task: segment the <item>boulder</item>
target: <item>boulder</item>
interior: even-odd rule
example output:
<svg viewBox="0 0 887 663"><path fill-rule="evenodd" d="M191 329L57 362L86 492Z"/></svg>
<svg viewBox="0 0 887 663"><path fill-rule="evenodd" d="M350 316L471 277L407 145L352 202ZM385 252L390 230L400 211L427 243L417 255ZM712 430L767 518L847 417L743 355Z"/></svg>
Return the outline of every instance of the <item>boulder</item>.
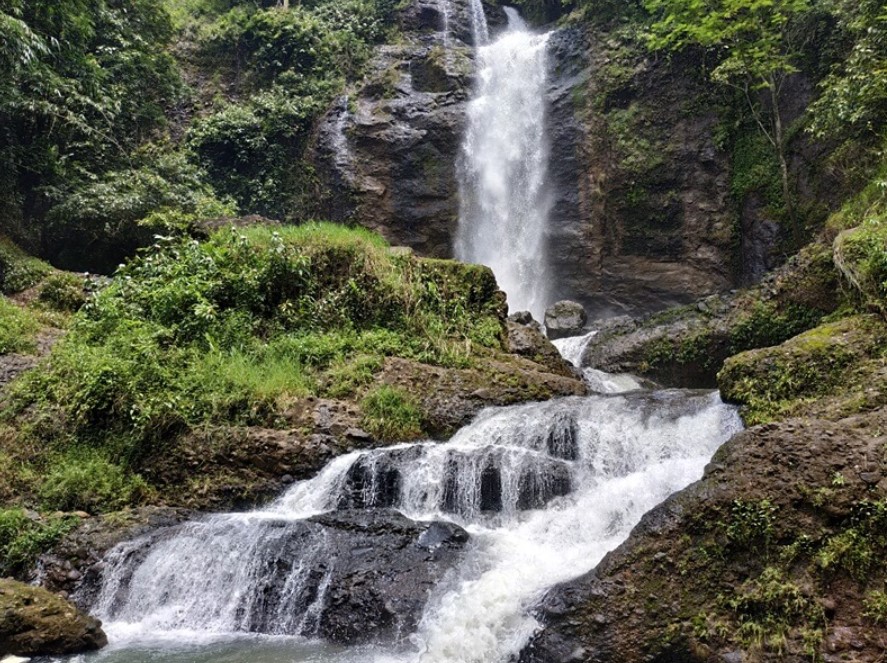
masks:
<svg viewBox="0 0 887 663"><path fill-rule="evenodd" d="M107 610L117 619L137 619L165 608L168 596L183 602L182 587L198 593L197 600L180 606L181 618L187 623L199 622L204 612L238 594L237 615L224 617L226 630L318 637L337 644L348 645L393 640L416 629L431 590L460 559L469 536L462 528L448 522L415 522L390 509L344 509L303 520L265 518L232 520L220 517L197 520L158 530L112 550L79 594L94 603L99 588L107 575ZM144 565L172 550L181 551L178 568L172 574L150 568L150 580L146 582ZM221 562L249 570L247 584L240 582L241 576L217 577L210 587L203 582ZM191 540L198 541L197 547L189 546Z"/></svg>
<svg viewBox="0 0 887 663"><path fill-rule="evenodd" d="M580 303L568 300L563 300L552 305L545 312L545 325L549 339L556 339L580 335L583 331L588 319L585 309Z"/></svg>
<svg viewBox="0 0 887 663"><path fill-rule="evenodd" d="M70 654L99 649L107 644L107 638L101 627L101 622L80 612L73 604L43 588L28 585L8 579L0 579L0 657L7 655L28 656Z"/></svg>

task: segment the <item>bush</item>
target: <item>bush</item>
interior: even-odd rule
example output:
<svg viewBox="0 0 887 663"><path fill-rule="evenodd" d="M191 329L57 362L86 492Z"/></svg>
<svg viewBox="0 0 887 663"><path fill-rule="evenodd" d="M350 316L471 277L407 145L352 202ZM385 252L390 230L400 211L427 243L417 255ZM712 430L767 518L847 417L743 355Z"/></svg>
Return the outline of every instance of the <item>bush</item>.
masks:
<svg viewBox="0 0 887 663"><path fill-rule="evenodd" d="M0 509L0 577L17 574L32 564L40 554L49 549L59 538L76 524L77 518L61 518L39 519L29 516L22 508Z"/></svg>
<svg viewBox="0 0 887 663"><path fill-rule="evenodd" d="M56 460L52 465L39 490L39 496L45 508L66 511L82 510L92 513L99 513L117 510L137 503L142 500L147 491L147 485L138 475L130 475L122 468L95 454L73 452Z"/></svg>
<svg viewBox="0 0 887 663"><path fill-rule="evenodd" d="M29 256L17 246L5 237L0 236L0 291L4 294L15 294L35 285L52 270L50 265L36 258Z"/></svg>
<svg viewBox="0 0 887 663"><path fill-rule="evenodd" d="M72 441L103 450L109 460L127 469L136 469L145 457L186 427L214 423L273 426L289 401L311 394L350 394L369 382L388 355L448 366L467 366L483 348L501 349L502 303L493 274L486 268L392 254L378 234L323 223L294 227L257 227L221 230L203 242L184 237L166 238L120 271L116 279L83 307L67 336L55 346L51 362L24 376L12 389L10 414L32 408L65 422L65 429L44 435L49 443L67 447ZM418 430L402 422L401 433Z"/></svg>
<svg viewBox="0 0 887 663"><path fill-rule="evenodd" d="M54 310L62 312L76 312L87 302L87 295L86 291L87 281L84 277L72 273L60 272L48 277L42 284L37 298L41 303Z"/></svg>

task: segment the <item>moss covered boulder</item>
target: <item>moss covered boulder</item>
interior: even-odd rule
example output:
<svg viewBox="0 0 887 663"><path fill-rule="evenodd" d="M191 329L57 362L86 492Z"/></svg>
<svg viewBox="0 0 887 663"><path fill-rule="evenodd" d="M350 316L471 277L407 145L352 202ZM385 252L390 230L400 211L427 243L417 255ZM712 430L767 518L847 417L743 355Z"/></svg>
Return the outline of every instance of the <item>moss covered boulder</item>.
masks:
<svg viewBox="0 0 887 663"><path fill-rule="evenodd" d="M608 324L589 342L582 359L582 365L614 373L632 373L669 386L696 387L714 387L717 383L717 374L727 357L745 350L776 345L817 325L823 317L837 310L844 300L841 290L839 273L833 262L831 247L823 243L812 243L778 270L770 274L755 288L729 295L714 295L691 305L667 310L642 319Z"/></svg>
<svg viewBox="0 0 887 663"><path fill-rule="evenodd" d="M799 414L813 414L835 418L874 408L887 402L887 323L878 315L857 315L819 326L776 346L743 352L727 360L718 376L718 383L725 400L742 404L744 419L750 423L759 423Z"/></svg>
<svg viewBox="0 0 887 663"><path fill-rule="evenodd" d="M99 649L107 643L107 638L101 628L101 622L82 613L68 601L44 589L6 579L0 581L0 656L7 655L30 656L56 654L70 654Z"/></svg>

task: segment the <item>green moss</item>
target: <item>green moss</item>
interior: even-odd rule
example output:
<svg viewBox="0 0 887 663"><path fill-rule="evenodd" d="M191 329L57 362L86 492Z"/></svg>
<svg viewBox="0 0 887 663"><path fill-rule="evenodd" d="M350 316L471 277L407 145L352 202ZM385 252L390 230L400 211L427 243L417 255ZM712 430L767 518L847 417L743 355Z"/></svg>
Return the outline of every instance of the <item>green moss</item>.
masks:
<svg viewBox="0 0 887 663"><path fill-rule="evenodd" d="M737 353L748 349L766 347L779 344L813 327L822 317L822 311L799 304L789 303L777 309L777 303L756 301L749 312L742 315L730 330L730 341L732 352Z"/></svg>
<svg viewBox="0 0 887 663"><path fill-rule="evenodd" d="M400 389L386 385L381 385L368 393L361 402L361 408L363 412L363 426L377 439L385 441L394 441L411 439L419 435L422 429L422 419L421 412L418 406L407 393Z"/></svg>
<svg viewBox="0 0 887 663"><path fill-rule="evenodd" d="M792 629L802 625L809 630L825 624L825 617L821 608L805 594L799 586L786 577L780 569L768 566L757 578L745 582L734 595L725 598L724 603L737 625L737 638L748 648L759 648L780 653L784 651L787 636Z"/></svg>
<svg viewBox="0 0 887 663"><path fill-rule="evenodd" d="M887 340L887 329L872 316L857 316L822 325L791 339L782 345L744 352L729 358L718 375L718 383L724 399L744 405L743 416L748 424L764 423L789 414L805 403L835 392L850 392L855 382L855 371L872 357L880 354Z"/></svg>
<svg viewBox="0 0 887 663"><path fill-rule="evenodd" d="M880 590L875 590L868 593L863 603L865 611L863 615L877 625L887 624L887 593Z"/></svg>

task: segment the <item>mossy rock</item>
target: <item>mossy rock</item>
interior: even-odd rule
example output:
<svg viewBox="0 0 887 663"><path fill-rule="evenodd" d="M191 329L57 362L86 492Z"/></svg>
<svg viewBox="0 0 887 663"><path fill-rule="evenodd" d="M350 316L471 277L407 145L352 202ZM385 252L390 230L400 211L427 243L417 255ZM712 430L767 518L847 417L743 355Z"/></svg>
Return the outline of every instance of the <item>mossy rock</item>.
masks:
<svg viewBox="0 0 887 663"><path fill-rule="evenodd" d="M101 622L82 613L70 602L42 588L28 585L7 579L0 579L0 655L12 655L25 656L71 654L96 650L107 644L107 638L101 627Z"/></svg>
<svg viewBox="0 0 887 663"><path fill-rule="evenodd" d="M725 400L745 406L744 417L748 423L760 423L797 413L800 407L824 396L852 391L859 382L864 380L858 371L873 360L879 363L887 347L887 325L876 315L858 315L822 325L797 336L778 346L746 351L728 359L718 375L718 383Z"/></svg>

